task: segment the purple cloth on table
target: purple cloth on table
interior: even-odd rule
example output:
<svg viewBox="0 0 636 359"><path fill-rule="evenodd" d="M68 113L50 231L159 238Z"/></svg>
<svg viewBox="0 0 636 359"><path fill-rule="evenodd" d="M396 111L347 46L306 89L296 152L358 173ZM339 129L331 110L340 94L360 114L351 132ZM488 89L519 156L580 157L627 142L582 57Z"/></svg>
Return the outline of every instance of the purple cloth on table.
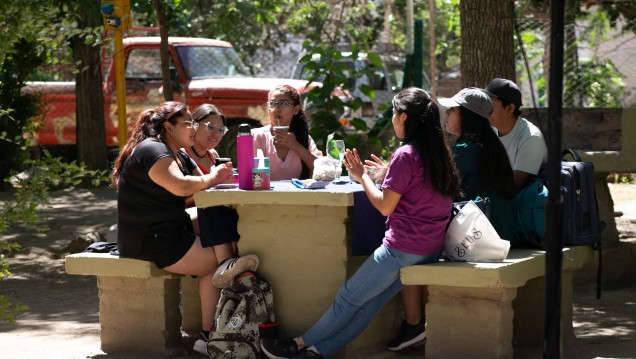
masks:
<svg viewBox="0 0 636 359"><path fill-rule="evenodd" d="M289 191L333 191L352 192L354 195L353 220L353 231L352 256L360 256L371 255L382 243L384 237L386 217L382 215L376 208L372 206L360 184L352 182L345 182L349 179L343 175L343 184L330 183L325 189L319 190L311 190L294 188L290 181L272 181L271 184L274 189Z"/></svg>
<svg viewBox="0 0 636 359"><path fill-rule="evenodd" d="M385 228L386 217L381 214L370 202L364 191L358 191L354 193L353 228L354 237L352 247L352 256L371 255L382 243L384 237L386 226Z"/></svg>

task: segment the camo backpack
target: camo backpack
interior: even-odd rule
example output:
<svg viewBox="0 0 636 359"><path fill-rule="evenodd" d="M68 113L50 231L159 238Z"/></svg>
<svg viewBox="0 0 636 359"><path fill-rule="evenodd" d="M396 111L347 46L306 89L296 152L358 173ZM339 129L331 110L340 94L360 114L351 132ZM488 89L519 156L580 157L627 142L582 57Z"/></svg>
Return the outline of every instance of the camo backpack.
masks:
<svg viewBox="0 0 636 359"><path fill-rule="evenodd" d="M216 312L217 314L208 340L207 349L210 358L244 359L259 358L261 353L260 344L261 337L275 337L277 333L277 325L275 321L273 302L273 295L271 287L267 281L256 273L251 271L246 271L236 276L231 285L222 289Z"/></svg>

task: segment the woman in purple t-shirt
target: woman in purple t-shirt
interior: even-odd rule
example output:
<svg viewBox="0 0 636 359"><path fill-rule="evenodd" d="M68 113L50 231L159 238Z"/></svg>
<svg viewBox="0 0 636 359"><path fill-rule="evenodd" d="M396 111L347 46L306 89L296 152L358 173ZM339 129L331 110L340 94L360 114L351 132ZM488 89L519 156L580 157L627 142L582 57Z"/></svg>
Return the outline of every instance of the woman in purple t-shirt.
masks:
<svg viewBox="0 0 636 359"><path fill-rule="evenodd" d="M365 328L375 315L403 286L400 280L400 269L405 266L435 262L439 259L444 246L445 227L449 219L453 199L460 193L460 182L457 170L440 123L440 114L437 106L426 92L418 88L406 88L394 97L392 122L395 133L404 143L392 157L381 190L377 188L367 171L356 150L347 151L344 163L350 176L361 183L370 201L382 214L387 216L385 237L382 244L340 289L333 304L314 325L301 336L286 341L262 340L262 349L269 358L288 358L304 353L316 357L333 355L353 339Z"/></svg>

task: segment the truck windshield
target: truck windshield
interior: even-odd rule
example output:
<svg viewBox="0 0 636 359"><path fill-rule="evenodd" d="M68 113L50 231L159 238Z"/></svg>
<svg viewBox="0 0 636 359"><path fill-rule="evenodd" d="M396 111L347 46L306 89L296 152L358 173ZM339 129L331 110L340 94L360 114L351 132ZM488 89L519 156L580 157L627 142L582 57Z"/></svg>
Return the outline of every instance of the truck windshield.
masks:
<svg viewBox="0 0 636 359"><path fill-rule="evenodd" d="M242 62L234 50L229 47L201 46L178 46L177 51L187 77L190 79L196 79L226 77L245 77L250 76L247 68Z"/></svg>

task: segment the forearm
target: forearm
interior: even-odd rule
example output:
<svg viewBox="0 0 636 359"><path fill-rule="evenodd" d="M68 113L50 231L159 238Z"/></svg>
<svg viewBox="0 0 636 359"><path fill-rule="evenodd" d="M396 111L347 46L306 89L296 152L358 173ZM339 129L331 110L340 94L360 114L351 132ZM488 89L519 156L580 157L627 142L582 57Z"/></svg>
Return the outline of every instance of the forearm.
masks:
<svg viewBox="0 0 636 359"><path fill-rule="evenodd" d="M292 149L299 157L304 164L308 167L310 172L313 172L314 162L317 157L306 148L301 145L297 143Z"/></svg>

